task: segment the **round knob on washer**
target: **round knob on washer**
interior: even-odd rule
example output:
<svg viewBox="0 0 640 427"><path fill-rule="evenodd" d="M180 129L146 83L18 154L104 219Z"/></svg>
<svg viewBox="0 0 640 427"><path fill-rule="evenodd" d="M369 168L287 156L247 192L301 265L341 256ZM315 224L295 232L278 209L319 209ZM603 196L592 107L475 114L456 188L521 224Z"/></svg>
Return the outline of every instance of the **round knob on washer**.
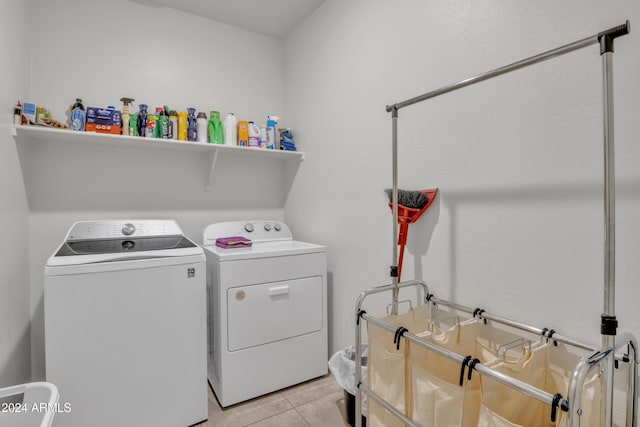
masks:
<svg viewBox="0 0 640 427"><path fill-rule="evenodd" d="M249 232L253 232L254 228L253 224L249 223L247 223L244 228L245 230L245 231Z"/></svg>
<svg viewBox="0 0 640 427"><path fill-rule="evenodd" d="M133 224L129 223L125 223L122 227L121 231L123 235L129 236L135 232L135 227Z"/></svg>
<svg viewBox="0 0 640 427"><path fill-rule="evenodd" d="M275 224L274 227L275 231L281 231L281 225L279 224Z"/></svg>
<svg viewBox="0 0 640 427"><path fill-rule="evenodd" d="M264 230L266 231L270 231L271 229L271 225L267 223L267 224L264 225Z"/></svg>

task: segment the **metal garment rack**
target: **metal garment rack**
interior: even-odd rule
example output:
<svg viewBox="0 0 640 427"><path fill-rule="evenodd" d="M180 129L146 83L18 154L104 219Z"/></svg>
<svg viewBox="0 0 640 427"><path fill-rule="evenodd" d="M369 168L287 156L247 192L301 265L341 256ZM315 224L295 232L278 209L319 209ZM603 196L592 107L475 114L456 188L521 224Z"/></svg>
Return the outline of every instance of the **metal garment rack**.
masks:
<svg viewBox="0 0 640 427"><path fill-rule="evenodd" d="M398 289L408 286L424 287L426 301L473 314L478 317L496 322L594 352L582 359L574 371L570 381L567 398L560 398L479 364L467 367L552 406L552 412L557 408L568 412L568 426L580 426L580 404L583 384L589 372L600 364L604 364L603 417L603 426L611 427L613 423L613 376L616 359L630 364L627 400L627 426L637 426L637 341L631 334L621 334L616 345L617 323L615 312L615 181L614 156L613 76L612 58L615 39L630 32L629 20L624 24L613 27L594 35L432 91L386 107L392 118L392 176L393 249L391 270L392 284L367 290L359 296L356 306L356 426L361 427L362 392L381 405L407 425L414 427L414 423L362 383L361 372L361 319L392 332L397 332L397 328L364 312L361 306L368 295L388 291L392 293L391 314L398 314ZM604 306L601 322L602 343L600 349L550 331L503 318L436 298L430 294L424 282L414 281L398 283L398 249L396 243L398 231L398 201L397 132L398 110L459 89L504 74L595 44L599 44L603 71L604 161ZM449 359L463 363L464 357L425 341L406 331L400 337ZM616 354L626 346L628 351L622 358Z"/></svg>

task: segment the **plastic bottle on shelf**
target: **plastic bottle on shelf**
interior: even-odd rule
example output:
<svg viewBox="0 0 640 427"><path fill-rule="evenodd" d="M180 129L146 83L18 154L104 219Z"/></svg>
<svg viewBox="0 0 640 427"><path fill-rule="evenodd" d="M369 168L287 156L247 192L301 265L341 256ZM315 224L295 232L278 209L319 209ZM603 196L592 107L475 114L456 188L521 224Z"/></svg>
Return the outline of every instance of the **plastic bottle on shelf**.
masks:
<svg viewBox="0 0 640 427"><path fill-rule="evenodd" d="M137 115L133 113L129 113L129 135L132 136L140 136L138 135L137 126Z"/></svg>
<svg viewBox="0 0 640 427"><path fill-rule="evenodd" d="M237 145L237 121L235 116L233 113L229 113L226 117L223 125L224 135L224 144L233 146Z"/></svg>
<svg viewBox="0 0 640 427"><path fill-rule="evenodd" d="M255 124L253 121L249 121L248 124L248 146L251 147L259 147L260 130Z"/></svg>
<svg viewBox="0 0 640 427"><path fill-rule="evenodd" d="M147 110L148 106L145 104L139 104L139 110L136 122L137 126L137 135L141 137L146 137L147 115Z"/></svg>
<svg viewBox="0 0 640 427"><path fill-rule="evenodd" d="M211 111L208 124L209 143L216 144L223 144L224 142L223 128L222 123L220 119L220 113L217 111Z"/></svg>
<svg viewBox="0 0 640 427"><path fill-rule="evenodd" d="M207 143L207 128L208 122L207 118L206 113L200 111L197 115L197 141L203 143Z"/></svg>
<svg viewBox="0 0 640 427"><path fill-rule="evenodd" d="M130 118L129 105L135 100L132 98L124 97L120 99L123 103L123 107L121 117L121 134L124 136L130 136Z"/></svg>
<svg viewBox="0 0 640 427"><path fill-rule="evenodd" d="M85 131L86 116L86 112L81 99L77 98L76 101L71 110L70 118L71 122L71 129L75 131Z"/></svg>
<svg viewBox="0 0 640 427"><path fill-rule="evenodd" d="M170 110L169 115L169 138L174 140L178 139L178 119L177 112L174 110Z"/></svg>
<svg viewBox="0 0 640 427"><path fill-rule="evenodd" d="M192 108L187 108L187 137L188 141L197 141L197 120L195 114L196 109Z"/></svg>
<svg viewBox="0 0 640 427"><path fill-rule="evenodd" d="M279 119L277 116L267 116L266 135L266 141L267 149L272 149L272 150L276 149L276 145L277 143L276 139L277 135L277 131L276 126Z"/></svg>
<svg viewBox="0 0 640 427"><path fill-rule="evenodd" d="M169 139L169 118L163 107L156 107L156 114L158 117L157 133L157 137L163 139Z"/></svg>
<svg viewBox="0 0 640 427"><path fill-rule="evenodd" d="M186 111L179 111L178 114L178 130L177 139L181 141L188 141L188 115Z"/></svg>
<svg viewBox="0 0 640 427"><path fill-rule="evenodd" d="M158 138L159 120L159 116L155 113L149 113L147 115L145 135L146 138Z"/></svg>
<svg viewBox="0 0 640 427"><path fill-rule="evenodd" d="M22 104L18 101L14 109L14 119L13 121L14 125L21 125L22 123Z"/></svg>
<svg viewBox="0 0 640 427"><path fill-rule="evenodd" d="M262 148L266 148L267 144L266 143L266 132L267 132L266 128L266 124L260 127L259 140L259 147Z"/></svg>

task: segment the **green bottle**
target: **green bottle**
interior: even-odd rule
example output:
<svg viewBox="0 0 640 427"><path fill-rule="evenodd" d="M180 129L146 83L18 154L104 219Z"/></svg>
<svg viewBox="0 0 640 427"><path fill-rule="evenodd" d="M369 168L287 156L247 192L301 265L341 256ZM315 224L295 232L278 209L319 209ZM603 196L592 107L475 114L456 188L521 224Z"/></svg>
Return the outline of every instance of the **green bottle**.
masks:
<svg viewBox="0 0 640 427"><path fill-rule="evenodd" d="M220 113L217 111L211 111L209 120L208 125L209 143L216 144L224 144L223 128L222 123L220 119Z"/></svg>

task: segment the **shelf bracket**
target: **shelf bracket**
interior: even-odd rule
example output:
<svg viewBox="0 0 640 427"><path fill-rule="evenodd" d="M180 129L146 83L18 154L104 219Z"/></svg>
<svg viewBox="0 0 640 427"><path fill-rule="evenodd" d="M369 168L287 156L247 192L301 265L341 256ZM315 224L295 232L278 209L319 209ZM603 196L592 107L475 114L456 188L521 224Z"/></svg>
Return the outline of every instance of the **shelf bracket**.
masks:
<svg viewBox="0 0 640 427"><path fill-rule="evenodd" d="M218 158L219 150L215 150L210 156L210 165L208 178L206 183L205 184L205 192L209 193L212 191L213 181L214 172L216 164Z"/></svg>

